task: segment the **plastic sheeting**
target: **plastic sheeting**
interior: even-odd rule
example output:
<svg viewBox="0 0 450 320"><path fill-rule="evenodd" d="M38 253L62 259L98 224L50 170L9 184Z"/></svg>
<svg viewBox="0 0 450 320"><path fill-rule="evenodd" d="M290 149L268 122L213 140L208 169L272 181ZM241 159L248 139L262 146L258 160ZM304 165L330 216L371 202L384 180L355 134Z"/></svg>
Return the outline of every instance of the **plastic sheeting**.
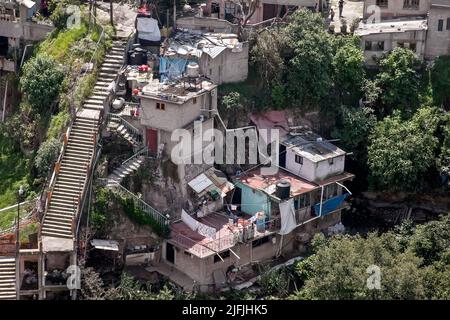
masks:
<svg viewBox="0 0 450 320"><path fill-rule="evenodd" d="M277 232L281 235L284 235L289 233L294 229L295 229L297 225L295 216L294 199L292 198L287 201L283 202L279 204L281 219L281 227L279 232Z"/></svg>
<svg viewBox="0 0 450 320"><path fill-rule="evenodd" d="M164 82L170 79L181 77L182 75L185 71L187 63L187 60L179 58L170 58L160 57L160 63L159 70L162 82Z"/></svg>
<svg viewBox="0 0 450 320"><path fill-rule="evenodd" d="M139 39L141 39L149 41L160 41L161 39L161 34L159 29L157 20L156 20L152 18L137 18L137 27L138 35Z"/></svg>
<svg viewBox="0 0 450 320"><path fill-rule="evenodd" d="M322 207L321 216L327 215L328 214L336 210L345 200L349 195L349 193L345 193L345 194L334 197L327 200L322 203ZM315 214L318 216L320 215L320 203L314 205Z"/></svg>

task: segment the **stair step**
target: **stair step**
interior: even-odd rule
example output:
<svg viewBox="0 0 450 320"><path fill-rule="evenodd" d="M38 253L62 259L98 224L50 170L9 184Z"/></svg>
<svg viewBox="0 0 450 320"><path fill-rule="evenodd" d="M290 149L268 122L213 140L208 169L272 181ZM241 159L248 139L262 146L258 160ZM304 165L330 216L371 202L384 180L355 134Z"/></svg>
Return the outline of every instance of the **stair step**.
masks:
<svg viewBox="0 0 450 320"><path fill-rule="evenodd" d="M87 105L83 105L84 110L85 109L96 110L103 110L104 108L104 106L89 104L85 104Z"/></svg>
<svg viewBox="0 0 450 320"><path fill-rule="evenodd" d="M73 212L64 211L59 209L53 209L49 208L49 211L48 211L46 216L68 220L72 221L73 219Z"/></svg>
<svg viewBox="0 0 450 320"><path fill-rule="evenodd" d="M45 228L45 230L43 226L42 231L42 235L47 236L49 236L59 238L63 238L72 239L72 236L71 232L70 234L59 232L57 229L56 232L51 228Z"/></svg>

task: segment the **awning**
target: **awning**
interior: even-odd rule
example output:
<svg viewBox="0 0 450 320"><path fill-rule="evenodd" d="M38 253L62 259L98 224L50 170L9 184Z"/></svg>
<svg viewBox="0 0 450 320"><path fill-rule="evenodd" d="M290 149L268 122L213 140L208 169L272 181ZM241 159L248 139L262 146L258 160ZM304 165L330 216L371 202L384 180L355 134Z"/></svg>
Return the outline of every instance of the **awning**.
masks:
<svg viewBox="0 0 450 320"><path fill-rule="evenodd" d="M112 240L105 240L95 239L90 241L91 245L95 247L97 249L102 250L115 251L119 251L119 247L118 241Z"/></svg>

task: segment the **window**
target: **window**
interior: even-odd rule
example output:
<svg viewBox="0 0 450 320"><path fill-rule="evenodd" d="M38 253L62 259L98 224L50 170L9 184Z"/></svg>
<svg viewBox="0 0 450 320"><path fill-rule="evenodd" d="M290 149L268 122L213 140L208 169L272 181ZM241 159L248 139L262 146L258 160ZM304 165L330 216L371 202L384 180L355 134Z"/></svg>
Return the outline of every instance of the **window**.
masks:
<svg viewBox="0 0 450 320"><path fill-rule="evenodd" d="M443 19L439 19L438 22L438 31L443 31L444 20Z"/></svg>
<svg viewBox="0 0 450 320"><path fill-rule="evenodd" d="M411 51L416 52L417 47L416 43L410 43L410 47L409 45L410 50L413 50Z"/></svg>
<svg viewBox="0 0 450 320"><path fill-rule="evenodd" d="M299 164L303 165L303 157L299 156L300 155L295 155L295 162Z"/></svg>
<svg viewBox="0 0 450 320"><path fill-rule="evenodd" d="M450 30L450 18L447 19L447 24L446 29L449 30Z"/></svg>
<svg viewBox="0 0 450 320"><path fill-rule="evenodd" d="M269 236L267 236L256 240L252 242L252 248L254 248L262 245L269 242Z"/></svg>
<svg viewBox="0 0 450 320"><path fill-rule="evenodd" d="M310 206L310 195L308 192L307 194L302 194L298 199L297 197L296 205L297 203L297 208L295 209L302 209Z"/></svg>
<svg viewBox="0 0 450 320"><path fill-rule="evenodd" d="M194 97L193 100L193 104L196 104L197 102L197 97Z"/></svg>
<svg viewBox="0 0 450 320"><path fill-rule="evenodd" d="M328 159L328 161L329 165L333 165L334 163L334 158L332 158Z"/></svg>
<svg viewBox="0 0 450 320"><path fill-rule="evenodd" d="M219 254L222 258L224 261L225 259L230 257L230 250L226 250L228 251L220 252ZM216 255L218 254L214 255L214 263L220 262L222 261L218 255Z"/></svg>
<svg viewBox="0 0 450 320"><path fill-rule="evenodd" d="M383 51L384 49L384 41L380 41L378 42L377 43L377 48L379 51Z"/></svg>
<svg viewBox="0 0 450 320"><path fill-rule="evenodd" d="M331 198L337 196L337 184L333 183L333 184L328 185L324 187L324 200L330 199Z"/></svg>
<svg viewBox="0 0 450 320"><path fill-rule="evenodd" d="M420 0L404 0L404 9L418 9L420 5Z"/></svg>
<svg viewBox="0 0 450 320"><path fill-rule="evenodd" d="M365 50L370 51L372 50L372 42L370 41L365 41Z"/></svg>
<svg viewBox="0 0 450 320"><path fill-rule="evenodd" d="M405 43L401 42L397 42L397 47L404 48L405 48Z"/></svg>
<svg viewBox="0 0 450 320"><path fill-rule="evenodd" d="M382 7L388 7L388 0L377 0L376 3L377 6Z"/></svg>
<svg viewBox="0 0 450 320"><path fill-rule="evenodd" d="M156 109L161 110L165 110L165 104L163 103L156 103Z"/></svg>

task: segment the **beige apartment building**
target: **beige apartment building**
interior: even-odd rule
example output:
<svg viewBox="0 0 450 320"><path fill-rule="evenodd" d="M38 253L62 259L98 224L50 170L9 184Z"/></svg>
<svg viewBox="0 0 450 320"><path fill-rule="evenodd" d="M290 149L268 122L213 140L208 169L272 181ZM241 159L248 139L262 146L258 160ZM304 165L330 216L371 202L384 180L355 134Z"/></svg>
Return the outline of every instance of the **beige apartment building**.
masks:
<svg viewBox="0 0 450 320"><path fill-rule="evenodd" d="M354 34L361 37L361 45L364 51L365 58L368 65L375 65L380 57L385 53L398 47L403 47L408 48L414 51L420 59L433 59L441 55L445 55L450 54L450 0L365 0L363 20ZM380 15L378 20L377 16L378 11Z"/></svg>

